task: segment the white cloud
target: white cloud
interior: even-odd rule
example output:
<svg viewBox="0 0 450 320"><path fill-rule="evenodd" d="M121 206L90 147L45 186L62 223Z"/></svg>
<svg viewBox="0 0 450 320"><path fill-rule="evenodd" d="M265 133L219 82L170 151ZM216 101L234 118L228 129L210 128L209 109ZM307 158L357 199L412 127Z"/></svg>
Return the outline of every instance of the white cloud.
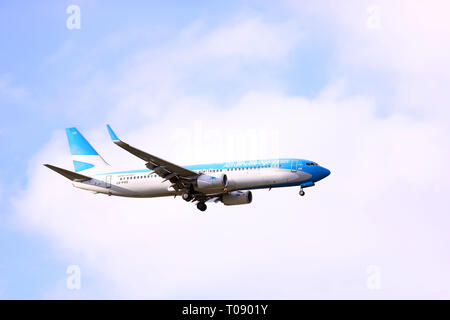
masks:
<svg viewBox="0 0 450 320"><path fill-rule="evenodd" d="M371 96L349 94L344 81L326 87L320 95L311 99L283 93L278 84L257 87L245 86L232 101L222 101L213 95L194 94L187 90L202 59L209 60L198 77L208 78L225 74L244 82L246 67L255 59L284 61L297 42L296 37L286 42L277 36L288 31L279 25L266 24L256 18L227 27L221 27L195 39L196 30L189 30L169 48L144 50L129 60L117 71L119 81L108 86L118 103L112 107L110 119L119 124L118 134L126 141L176 163L220 161L224 158L270 157L275 152L277 156L300 157L317 161L331 169L332 174L301 198L295 188L256 191L252 205L232 207L212 203L206 214L199 214L194 206L179 199L124 199L91 194L71 187L70 183L41 165L48 162L70 168L70 158L63 131L55 132L51 140L30 163L28 186L14 201L18 219L23 226L39 232L53 240L56 250L73 263L80 264L96 285L87 288L85 295L99 294L104 297L192 298L448 298L450 257L447 248L448 205L445 201L448 181L448 129L436 120L414 118L396 110L384 118L377 117L377 104ZM111 144L103 128L97 127L85 134L111 164L122 167L127 160L138 166L141 162ZM382 275L380 291L368 291L366 270L369 265L379 265ZM208 69L229 59L236 61L230 69ZM263 130L270 130L277 139L257 141ZM229 134L243 136L241 144L229 142ZM253 43L252 34L268 36ZM251 150L254 142L262 145ZM49 296L59 295L57 288ZM222 146L231 146L225 153ZM282 46L272 51L273 45Z"/></svg>
<svg viewBox="0 0 450 320"><path fill-rule="evenodd" d="M192 37L195 33L184 39L193 52L195 59L227 58L238 58L241 62L250 59L279 59L286 56L297 43L300 38L299 32L291 32L294 26L294 23L270 23L264 22L259 18L246 18L235 21L230 25L220 27L208 33L202 37L201 41L192 43Z"/></svg>
<svg viewBox="0 0 450 320"><path fill-rule="evenodd" d="M448 118L450 95L446 85L450 80L450 44L445 40L450 32L450 21L446 17L450 7L450 2L443 0L436 0L427 2L415 1L348 1L341 3L330 1L318 4L309 4L304 8L304 3L296 2L290 3L291 7L295 8L300 19L311 21L315 18L326 22L324 28L335 42L336 64L336 72L354 78L354 86L363 88L368 92L378 95L380 102L389 104L389 110L396 109L402 112L413 113L421 117L431 117L440 120ZM370 27L375 19L380 28Z"/></svg>
<svg viewBox="0 0 450 320"><path fill-rule="evenodd" d="M442 176L449 176L444 166L449 154L439 146L445 141L437 129L401 116L379 119L374 116L374 104L362 97L344 97L331 99L325 95L313 100L259 93L245 95L231 110L209 110L209 117L223 120L215 125L225 135L231 123L238 128L249 126L248 118L252 118L253 128L275 126L280 132L280 153L301 156L321 162L332 170L332 175L313 189L309 189L305 198L300 198L294 189L255 192L254 204L232 208L211 204L208 214L198 214L196 209L180 199L127 199L97 196L72 188L68 182L40 165L45 162L59 163L68 158L61 131L32 163L29 187L15 203L21 221L53 239L59 250L86 266L103 282L110 282L108 297L186 298L253 298L346 297L378 297L365 288L367 265L380 265L385 275L383 297L448 297L445 268L450 266L450 261L445 249L445 231L442 224L429 223L429 218L446 224L445 209L437 204L427 209L430 195L435 199L444 195ZM146 126L129 132L130 141L160 154L169 153L170 135L150 142L146 137L157 137L174 123L179 123L187 115L178 109L153 126ZM429 157L433 159L433 170L418 170ZM438 265L444 266L431 274L423 271ZM208 150L201 150L200 158L208 157ZM189 132L189 123L180 128ZM415 287L429 288L419 293ZM97 150L109 149L102 143ZM203 111L193 108L195 114ZM435 186L432 193L428 186Z"/></svg>
<svg viewBox="0 0 450 320"><path fill-rule="evenodd" d="M178 33L164 41L151 41L152 36L157 38L154 29L118 33L103 40L95 47L80 52L79 47L69 42L47 60L60 62L62 57L67 60L72 60L69 55L77 53L74 65L78 65L69 92L60 97L65 106L65 111L75 117L81 113L89 112L93 116L107 114L108 119L113 122L127 122L133 124L140 119L135 114L143 114L146 119L155 119L167 109L184 104L202 103L210 107L215 107L218 99L237 99L239 95L248 90L258 88L277 89L279 82L273 77L280 72L280 67L287 68L286 59L299 44L301 39L301 32L291 32L296 23L290 22L265 21L263 17L242 15L225 23L218 22L214 28L199 21L189 24ZM111 58L111 52L125 52L125 58L117 59L113 65L108 64L106 68L99 61ZM130 41L129 37L136 40L140 49L129 53L125 48ZM81 82L79 73L92 76ZM117 39L121 40L122 47ZM73 52L74 47L79 49ZM76 87L79 82L81 87Z"/></svg>
<svg viewBox="0 0 450 320"><path fill-rule="evenodd" d="M2 99L15 100L24 98L26 96L26 92L24 88L16 87L11 84L12 80L12 78L10 74L2 74L4 75L0 75L0 99Z"/></svg>

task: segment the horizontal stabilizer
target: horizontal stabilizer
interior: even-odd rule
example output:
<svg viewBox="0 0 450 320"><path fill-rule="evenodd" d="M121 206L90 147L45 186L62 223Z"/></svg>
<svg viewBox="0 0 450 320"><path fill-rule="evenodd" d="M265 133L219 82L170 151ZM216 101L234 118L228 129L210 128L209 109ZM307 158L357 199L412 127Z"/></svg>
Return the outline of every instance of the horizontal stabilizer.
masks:
<svg viewBox="0 0 450 320"><path fill-rule="evenodd" d="M91 178L81 174L77 173L64 169L52 165L46 164L43 165L54 171L62 175L72 181L79 182L90 180L91 180Z"/></svg>

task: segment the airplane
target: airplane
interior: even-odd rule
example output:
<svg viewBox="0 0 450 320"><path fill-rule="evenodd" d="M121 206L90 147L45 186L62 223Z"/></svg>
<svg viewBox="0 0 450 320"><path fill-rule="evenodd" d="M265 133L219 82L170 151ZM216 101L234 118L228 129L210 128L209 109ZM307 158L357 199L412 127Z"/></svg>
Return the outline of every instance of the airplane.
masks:
<svg viewBox="0 0 450 320"><path fill-rule="evenodd" d="M305 196L304 188L311 187L330 174L329 170L312 161L295 158L282 158L262 160L229 162L186 166L180 166L136 148L120 140L108 124L107 129L111 139L115 144L144 161L146 169L119 171L110 166L89 143L77 128L73 127L65 129L67 136L75 171L71 171L48 164L43 165L71 180L74 187L98 193L116 196L144 198L171 196L180 196L184 201L196 203L197 209L204 212L207 208L206 202L221 202L227 206L251 203L253 198L251 190L260 189L300 186L299 196Z"/></svg>

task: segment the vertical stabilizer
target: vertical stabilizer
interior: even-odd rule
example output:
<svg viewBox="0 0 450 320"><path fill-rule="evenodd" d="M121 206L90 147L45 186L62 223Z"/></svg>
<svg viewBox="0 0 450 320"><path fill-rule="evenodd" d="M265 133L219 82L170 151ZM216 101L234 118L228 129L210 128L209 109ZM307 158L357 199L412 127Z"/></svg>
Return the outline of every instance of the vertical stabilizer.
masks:
<svg viewBox="0 0 450 320"><path fill-rule="evenodd" d="M90 172L98 172L104 170L108 170L109 166L110 167L98 153L89 143L84 137L78 130L77 128L74 127L70 128L66 128L66 132L74 166L75 172L79 172L87 170Z"/></svg>

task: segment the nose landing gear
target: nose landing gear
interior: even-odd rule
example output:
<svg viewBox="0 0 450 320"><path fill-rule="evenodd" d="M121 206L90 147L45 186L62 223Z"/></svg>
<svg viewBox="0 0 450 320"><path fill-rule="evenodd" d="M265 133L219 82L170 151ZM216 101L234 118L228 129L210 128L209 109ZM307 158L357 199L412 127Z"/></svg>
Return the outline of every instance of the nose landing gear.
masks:
<svg viewBox="0 0 450 320"><path fill-rule="evenodd" d="M303 188L300 188L299 194L300 196L304 196L305 195L305 191L304 193Z"/></svg>

